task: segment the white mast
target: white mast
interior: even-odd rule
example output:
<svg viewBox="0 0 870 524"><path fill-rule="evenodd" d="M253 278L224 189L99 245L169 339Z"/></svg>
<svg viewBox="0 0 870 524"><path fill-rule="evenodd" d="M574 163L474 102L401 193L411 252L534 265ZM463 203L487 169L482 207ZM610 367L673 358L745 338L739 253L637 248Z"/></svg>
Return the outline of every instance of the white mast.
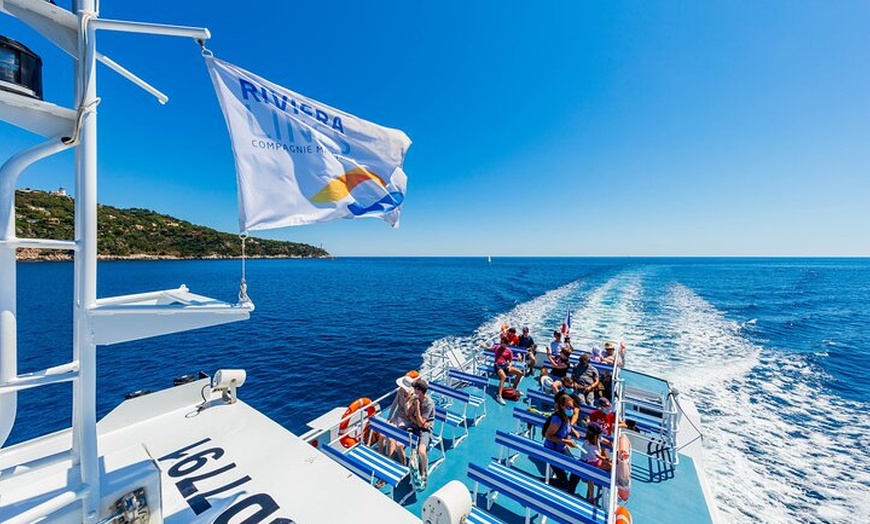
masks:
<svg viewBox="0 0 870 524"><path fill-rule="evenodd" d="M97 240L97 122L96 105L97 89L95 61L96 43L94 26L88 21L97 16L95 0L77 0L74 4L74 11L78 16L81 31L75 71L76 84L75 95L80 113L79 143L75 150L75 240L78 246L74 262L75 286L74 295L73 362L79 362L79 379L73 382L73 415L72 420L73 450L78 452L82 484L88 488L83 499L83 522L95 523L99 516L100 487L96 429L96 347L90 336L90 325L88 313L96 304Z"/></svg>

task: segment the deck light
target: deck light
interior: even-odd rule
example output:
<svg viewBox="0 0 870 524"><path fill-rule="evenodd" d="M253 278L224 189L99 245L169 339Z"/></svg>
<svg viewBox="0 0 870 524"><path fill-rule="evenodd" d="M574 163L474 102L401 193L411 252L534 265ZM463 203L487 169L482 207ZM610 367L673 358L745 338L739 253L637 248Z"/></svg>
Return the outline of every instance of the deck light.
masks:
<svg viewBox="0 0 870 524"><path fill-rule="evenodd" d="M229 403L235 403L237 398L236 389L242 386L246 379L246 374L245 370L239 369L221 369L216 372L212 380L212 389L215 391L221 391L223 399Z"/></svg>
<svg viewBox="0 0 870 524"><path fill-rule="evenodd" d="M43 100L42 82L42 59L23 44L0 35L0 90L14 93Z"/></svg>

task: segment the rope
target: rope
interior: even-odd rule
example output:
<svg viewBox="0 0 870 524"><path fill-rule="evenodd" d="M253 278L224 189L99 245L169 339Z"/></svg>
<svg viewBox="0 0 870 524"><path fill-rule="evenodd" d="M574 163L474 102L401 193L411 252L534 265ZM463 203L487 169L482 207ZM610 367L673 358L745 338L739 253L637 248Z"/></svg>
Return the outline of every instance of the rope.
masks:
<svg viewBox="0 0 870 524"><path fill-rule="evenodd" d="M84 98L87 92L87 86L81 83L79 86L82 98L79 103L75 120L73 131L71 137L64 137L60 140L66 145L71 146L79 145L81 128L85 114L93 112L102 99L98 97L87 103ZM96 12L83 10L81 13L79 33L80 41L80 48L85 50L87 43L87 27L90 21L98 17Z"/></svg>
<svg viewBox="0 0 870 524"><path fill-rule="evenodd" d="M201 54L204 57L214 57L213 52L208 49L205 45L205 41L202 39L196 39L196 42L200 45L202 49Z"/></svg>
<svg viewBox="0 0 870 524"><path fill-rule="evenodd" d="M240 287L238 297L240 303L245 304L251 302L247 294L246 273L246 240L248 237L247 233L240 233L241 247L241 276Z"/></svg>

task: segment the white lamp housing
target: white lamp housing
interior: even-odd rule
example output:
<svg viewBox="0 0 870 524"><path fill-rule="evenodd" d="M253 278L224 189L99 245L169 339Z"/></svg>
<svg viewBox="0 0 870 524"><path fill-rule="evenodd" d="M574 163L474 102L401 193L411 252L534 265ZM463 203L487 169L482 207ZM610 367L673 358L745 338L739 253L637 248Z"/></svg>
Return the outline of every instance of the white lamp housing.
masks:
<svg viewBox="0 0 870 524"><path fill-rule="evenodd" d="M242 369L221 369L216 372L212 380L212 389L215 391L221 391L224 399L230 403L235 403L237 399L236 389L242 386L246 379L246 372Z"/></svg>

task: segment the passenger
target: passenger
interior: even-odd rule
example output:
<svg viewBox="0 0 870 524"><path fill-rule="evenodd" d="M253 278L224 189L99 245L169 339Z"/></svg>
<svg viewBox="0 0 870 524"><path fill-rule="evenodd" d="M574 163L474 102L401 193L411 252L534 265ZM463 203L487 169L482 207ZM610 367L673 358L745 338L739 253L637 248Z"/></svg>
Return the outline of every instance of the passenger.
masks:
<svg viewBox="0 0 870 524"><path fill-rule="evenodd" d="M552 394L556 392L553 388L554 381L552 377L548 373L547 368L542 368L541 373L539 380L541 386L541 390L547 393Z"/></svg>
<svg viewBox="0 0 870 524"><path fill-rule="evenodd" d="M556 403L554 414L548 418L544 435L544 447L564 454L571 457L575 458L570 449L578 446L572 437L578 436L571 423L575 408L574 402L570 395L562 395ZM548 481L552 485L569 493L575 493L580 477L572 473L569 478L566 471L556 466L552 466L556 479L552 482Z"/></svg>
<svg viewBox="0 0 870 524"><path fill-rule="evenodd" d="M533 338L530 336L528 327L522 327L522 333L519 337L518 342L516 345L527 350L526 357L526 376L532 375L536 366L536 345Z"/></svg>
<svg viewBox="0 0 870 524"><path fill-rule="evenodd" d="M557 403L560 397L564 395L567 395L571 396L575 406L579 407L582 403L581 398L577 395L574 382L571 376L567 376L563 379L562 386L563 386L554 396L554 403ZM581 422L580 415L580 409L576 409L571 420L573 427L578 427L578 422Z"/></svg>
<svg viewBox="0 0 870 524"><path fill-rule="evenodd" d="M622 366L622 360L619 355L617 355L615 351L616 347L615 343L610 341L606 341L604 345L604 353L602 357L601 362L606 364L613 365L615 361L619 361L619 366ZM621 344L620 352L624 352L624 344Z"/></svg>
<svg viewBox="0 0 870 524"><path fill-rule="evenodd" d="M562 349L564 345L561 338L562 336L561 332L557 330L553 332L554 340L550 342L548 353L551 356L560 354Z"/></svg>
<svg viewBox="0 0 870 524"><path fill-rule="evenodd" d="M555 391L561 388L561 382L568 373L570 364L571 349L567 346L563 346L557 355L549 354L548 357L551 365L550 376L553 378L554 382L553 386Z"/></svg>
<svg viewBox="0 0 870 524"><path fill-rule="evenodd" d="M506 333L507 341L507 345L512 346L519 346L519 338L516 331L516 328L510 327Z"/></svg>
<svg viewBox="0 0 870 524"><path fill-rule="evenodd" d="M417 444L418 465L421 481L421 490L425 490L428 471L428 447L431 441L431 436L434 425L435 410L431 397L427 394L428 384L425 378L418 378L413 383L414 392L408 407L408 414L411 424L409 430L419 437L418 446Z"/></svg>
<svg viewBox="0 0 870 524"><path fill-rule="evenodd" d="M414 380L410 375L405 375L396 380L397 390L395 397L388 414L387 421L396 426L405 430L409 429L411 425L411 421L408 415L408 406L413 397L413 386ZM399 454L399 462L404 466L407 460L405 454L403 445L381 434L378 440L378 444L380 452L388 457L392 456L398 448Z"/></svg>
<svg viewBox="0 0 870 524"><path fill-rule="evenodd" d="M616 414L613 412L610 401L606 398L603 397L598 400L598 409L594 410L588 417L589 423L595 423L600 427L605 435L612 436L616 421Z"/></svg>
<svg viewBox="0 0 870 524"><path fill-rule="evenodd" d="M580 396L586 405L595 405L595 398L600 384L599 375L597 369L590 364L590 357L588 353L584 353L580 355L579 362L573 371L572 375Z"/></svg>
<svg viewBox="0 0 870 524"><path fill-rule="evenodd" d="M581 447L582 452L581 456L581 460L585 463L589 464L609 472L612 466L610 460L601 448L599 440L602 431L601 427L591 422L586 429L586 435ZM590 502L594 502L594 486L592 482L588 480L587 485L587 498Z"/></svg>
<svg viewBox="0 0 870 524"><path fill-rule="evenodd" d="M506 346L507 338L503 337L501 343L495 348L495 356L494 369L499 378L499 385L496 400L500 405L506 405L502 396L505 382L509 374L514 376L512 388L516 389L523 375L522 371L513 367L513 352Z"/></svg>

